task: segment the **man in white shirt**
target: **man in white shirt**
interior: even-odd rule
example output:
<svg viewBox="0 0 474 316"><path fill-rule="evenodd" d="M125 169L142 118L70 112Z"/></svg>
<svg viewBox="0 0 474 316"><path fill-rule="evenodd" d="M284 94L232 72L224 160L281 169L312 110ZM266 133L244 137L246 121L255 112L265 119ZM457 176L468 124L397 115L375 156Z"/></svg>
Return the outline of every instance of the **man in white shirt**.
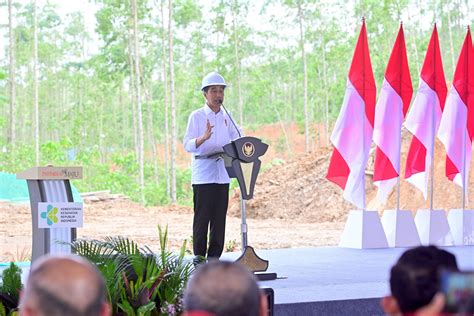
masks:
<svg viewBox="0 0 474 316"><path fill-rule="evenodd" d="M194 212L193 229L193 249L195 257L195 264L207 258L220 258L224 247L226 216L228 204L230 178L227 173L222 157L215 153L223 153L223 146L240 136L240 132L227 112L220 109L224 99L224 92L226 85L224 78L216 72L211 72L203 78L201 89L206 101L203 107L192 112L189 117L187 129L183 141L185 150L193 154L192 165L192 177ZM209 248L207 248L207 235L210 226L210 233Z"/></svg>

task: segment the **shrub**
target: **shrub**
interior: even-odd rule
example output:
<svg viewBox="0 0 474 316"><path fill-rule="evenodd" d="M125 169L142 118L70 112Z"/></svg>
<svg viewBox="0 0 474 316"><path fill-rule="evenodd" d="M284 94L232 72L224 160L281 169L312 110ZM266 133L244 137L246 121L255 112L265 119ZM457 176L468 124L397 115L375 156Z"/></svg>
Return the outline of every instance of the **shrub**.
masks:
<svg viewBox="0 0 474 316"><path fill-rule="evenodd" d="M17 311L19 299L20 292L22 288L21 277L22 270L18 266L11 262L9 267L3 271L2 278L2 283L0 287L0 316L13 315L17 315Z"/></svg>
<svg viewBox="0 0 474 316"><path fill-rule="evenodd" d="M106 282L108 297L113 309L113 315L177 315L183 312L182 299L184 288L193 270L192 262L185 260L186 246L186 240L182 246L178 255L167 250L167 228L163 231L159 225L158 230L160 242L160 252L156 255L147 247L140 247L133 241L124 237L108 237L103 240L77 240L71 243L73 250L78 254L86 258L95 264L101 272Z"/></svg>

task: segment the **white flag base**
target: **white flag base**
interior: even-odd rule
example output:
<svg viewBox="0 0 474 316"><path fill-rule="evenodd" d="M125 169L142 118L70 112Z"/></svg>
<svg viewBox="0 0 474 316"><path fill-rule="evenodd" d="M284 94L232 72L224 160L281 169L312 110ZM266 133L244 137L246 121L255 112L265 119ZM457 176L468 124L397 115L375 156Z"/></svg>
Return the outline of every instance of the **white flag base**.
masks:
<svg viewBox="0 0 474 316"><path fill-rule="evenodd" d="M447 219L446 214L444 210L435 210L421 209L417 211L415 218L415 223L417 227L420 239L422 245L451 246L453 245L453 239Z"/></svg>
<svg viewBox="0 0 474 316"><path fill-rule="evenodd" d="M412 213L406 210L384 210L384 212L381 220L387 239L389 247L413 247L421 245L421 243Z"/></svg>
<svg viewBox="0 0 474 316"><path fill-rule="evenodd" d="M453 235L454 243L456 245L474 245L474 210L451 209L448 214L448 220L452 235Z"/></svg>
<svg viewBox="0 0 474 316"><path fill-rule="evenodd" d="M340 247L361 249L374 248L387 248L388 246L387 240L377 211L355 210L350 210L341 239L339 246Z"/></svg>

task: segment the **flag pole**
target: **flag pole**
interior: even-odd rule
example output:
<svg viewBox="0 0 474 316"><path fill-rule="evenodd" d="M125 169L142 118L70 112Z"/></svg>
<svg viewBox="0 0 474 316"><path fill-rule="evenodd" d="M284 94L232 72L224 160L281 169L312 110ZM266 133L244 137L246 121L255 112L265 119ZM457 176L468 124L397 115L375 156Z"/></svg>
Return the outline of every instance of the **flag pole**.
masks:
<svg viewBox="0 0 474 316"><path fill-rule="evenodd" d="M464 129L463 127L462 142L462 174L461 172L462 180L462 209L464 212L465 208L465 187L466 183L465 179L466 175L465 168L466 162L465 164L466 145L465 147L466 142L466 138L467 120L467 116L466 118L466 124ZM469 27L468 30L469 32ZM467 89L467 84L466 87Z"/></svg>
<svg viewBox="0 0 474 316"><path fill-rule="evenodd" d="M402 129L400 129L400 134L399 149L398 154L399 152L398 166L398 170L399 174L397 178L397 196L396 211L398 212L400 209L400 189L401 183L400 179L401 161L400 163L401 157L401 152L402 134ZM403 107L403 104L402 105Z"/></svg>
<svg viewBox="0 0 474 316"><path fill-rule="evenodd" d="M434 187L434 153L435 139L436 137L434 133L435 133L435 105L437 104L432 104L431 118L432 122L431 127L431 135L433 136L432 140L431 153L430 161L431 159L430 174L430 206L429 210L432 211L433 209L433 201L434 191L433 193Z"/></svg>
<svg viewBox="0 0 474 316"><path fill-rule="evenodd" d="M434 155L435 137L436 139L435 132L435 108L436 104L432 104L431 119L432 120L431 125L432 144L431 149L431 153L430 161L431 159L430 176L431 174L430 183L430 206L429 210L431 211L433 210L434 184ZM433 60L434 66L433 64L433 69L436 69L436 50L433 50L433 56L434 54ZM436 23L435 21L434 26L436 29ZM436 76L436 72L434 72L435 76ZM437 78L435 77L435 83Z"/></svg>
<svg viewBox="0 0 474 316"><path fill-rule="evenodd" d="M362 168L363 176L363 184L362 182L363 188L363 213L366 209L366 193L365 176L365 172L367 161L367 159L365 159L365 165L363 169ZM365 130L366 106L364 101L364 108L362 112L361 110L362 116L362 129L364 137L363 138L363 152L364 154L366 149L365 146L365 134L364 132ZM363 66L363 84L364 98L365 96L365 66L365 55L362 60ZM364 27L365 25L365 18L366 17L362 16L362 21ZM365 43L363 43L363 47L365 47ZM365 40L365 37L363 37L363 40Z"/></svg>
<svg viewBox="0 0 474 316"><path fill-rule="evenodd" d="M464 212L465 208L465 201L466 181L466 172L465 168L466 162L465 163L466 145L465 147L466 139L466 129L463 129L462 142L462 190L462 209ZM467 117L466 119L466 128L467 126Z"/></svg>
<svg viewBox="0 0 474 316"><path fill-rule="evenodd" d="M400 174L397 179L397 199L396 210L399 211L400 209ZM400 161L399 163L399 171L400 169ZM401 151L401 147L400 145L400 149Z"/></svg>
<svg viewBox="0 0 474 316"><path fill-rule="evenodd" d="M462 144L462 185L463 183L462 190L462 208L463 212L465 210L466 198L466 190L467 182L468 182L466 178L467 177L466 170L466 156L465 158L466 152L466 136L468 125L468 119L466 116L466 127L463 131ZM471 31L470 30L470 28L468 24L467 26L467 32ZM466 83L465 88L466 90L468 86ZM468 104L465 105L468 106Z"/></svg>
<svg viewBox="0 0 474 316"><path fill-rule="evenodd" d="M400 179L401 169L401 161L400 163L401 157L401 153L402 133L402 129L401 127L399 137L400 135L399 144L399 149L398 153L399 157L398 162L398 168L397 187L397 196L396 211L398 212L400 209L400 191L401 183ZM400 21L400 28L403 28L403 23L404 22ZM402 74L400 71L400 82L402 82ZM399 93L403 94L403 87ZM403 102L402 104L402 117L403 115ZM400 51L402 49L401 44L399 47Z"/></svg>

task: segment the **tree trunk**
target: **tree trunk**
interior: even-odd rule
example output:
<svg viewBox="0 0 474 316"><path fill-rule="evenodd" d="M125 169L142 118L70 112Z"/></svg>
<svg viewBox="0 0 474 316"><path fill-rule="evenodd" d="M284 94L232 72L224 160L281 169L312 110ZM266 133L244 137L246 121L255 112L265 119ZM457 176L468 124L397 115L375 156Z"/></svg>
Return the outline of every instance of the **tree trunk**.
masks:
<svg viewBox="0 0 474 316"><path fill-rule="evenodd" d="M452 66L452 70L454 73L456 65L455 64L455 60L454 49L452 32L451 19L451 15L449 7L448 8L447 12L448 22L448 29L450 45L451 58Z"/></svg>
<svg viewBox="0 0 474 316"><path fill-rule="evenodd" d="M166 59L166 39L165 35L164 12L164 1L166 0L161 0L161 5L162 39L162 70L164 86L164 111L165 120L164 118L165 128L165 133L164 137L165 141L165 151L164 155L165 165L165 174L166 180L167 196L171 199L171 191L170 158L169 125L169 114L168 81Z"/></svg>
<svg viewBox="0 0 474 316"><path fill-rule="evenodd" d="M285 111L285 121L287 121L294 122L296 117L295 114L296 110L294 106L294 102L293 96L294 98L293 83L293 79L292 72L288 70L288 82L286 91L287 101L288 106L289 105L290 109L289 111ZM289 65L288 69L291 69L291 65Z"/></svg>
<svg viewBox="0 0 474 316"><path fill-rule="evenodd" d="M10 46L9 53L9 68L10 86L9 84L10 92L10 105L9 118L10 122L8 135L7 138L7 142L11 144L12 152L15 146L16 140L16 95L15 72L15 39L13 29L12 0L8 0L9 27L9 42Z"/></svg>
<svg viewBox="0 0 474 316"><path fill-rule="evenodd" d="M135 61L134 59L135 76L134 85L135 85L137 112L137 126L139 150L139 182L141 199L142 203L145 203L144 186L144 135L143 128L142 105L141 93L140 76L140 49L139 45L138 22L137 5L136 0L132 0L133 23L134 35L134 53Z"/></svg>
<svg viewBox="0 0 474 316"><path fill-rule="evenodd" d="M284 136L286 148L287 152L291 157L292 153L289 141L288 135L286 130L285 125L278 110L278 109L272 99L270 102L270 103L272 107L273 107L276 114L281 128ZM274 89L274 85L271 85L271 95L273 100L273 95L275 94Z"/></svg>
<svg viewBox="0 0 474 316"><path fill-rule="evenodd" d="M97 103L97 110L96 123L98 120L98 129L99 127L97 138L98 138L99 152L99 160L101 164L105 164L106 160L105 159L105 147L103 143L103 135L104 131L103 124L103 108L105 103L104 96L101 96Z"/></svg>
<svg viewBox="0 0 474 316"><path fill-rule="evenodd" d="M300 33L300 45L302 57L303 66L304 84L304 108L305 130L305 152L307 153L309 150L309 142L310 138L309 131L309 126L308 103L308 93L307 64L304 45L305 45L304 37L303 24L303 15L300 0L297 4L298 8L298 13Z"/></svg>
<svg viewBox="0 0 474 316"><path fill-rule="evenodd" d="M38 36L37 17L37 13L36 0L33 0L33 31L34 35L33 50L33 93L34 115L34 122L35 130L34 128L35 150L35 162L38 167L40 163L40 149L39 114L39 99L38 91L39 93L38 80Z"/></svg>
<svg viewBox="0 0 474 316"><path fill-rule="evenodd" d="M124 101L123 94L123 81L121 81L119 87L119 108L122 112L122 120L121 124L122 128L122 135L121 139L122 143L122 148L124 149L128 147L127 145L127 141L126 132L128 129L130 125L128 121L129 120L129 116L125 114L128 110L126 102Z"/></svg>
<svg viewBox="0 0 474 316"><path fill-rule="evenodd" d="M81 74L79 86L79 113L80 117L84 117L85 103L84 105L86 87L85 86L86 84L84 78L84 71L82 67L81 68L79 73ZM79 137L79 149L84 149L84 148L87 143L86 144L85 134L87 133L86 124L81 124L81 126L79 129L81 133L81 137ZM85 36L81 36L81 45L82 47L81 52L81 56L82 62L86 63L86 55Z"/></svg>
<svg viewBox="0 0 474 316"><path fill-rule="evenodd" d="M18 105L19 105L18 112L19 113L18 117L19 121L18 122L18 132L17 138L19 142L23 141L23 140L27 139L31 140L33 136L32 129L34 126L27 128L26 122L33 121L33 108L30 104L28 98L26 97L27 93L26 89L22 89L17 91L17 99L19 100ZM22 104L27 104L27 106L22 106ZM32 68L31 71L32 73Z"/></svg>
<svg viewBox="0 0 474 316"><path fill-rule="evenodd" d="M170 86L171 115L171 131L172 135L171 140L171 199L174 204L177 200L176 191L176 151L177 135L176 116L176 112L174 72L173 49L173 35L172 22L173 18L172 14L173 4L173 0L169 0L169 18L168 31L169 53Z"/></svg>
<svg viewBox="0 0 474 316"><path fill-rule="evenodd" d="M137 110L136 97L136 93L134 85L136 76L134 67L133 48L132 30L129 27L128 32L128 46L129 52L128 56L129 58L130 80L129 84L130 90L130 97L132 109L132 115L133 137L135 154L135 158L139 160L139 148L138 129Z"/></svg>
<svg viewBox="0 0 474 316"><path fill-rule="evenodd" d="M324 82L325 100L325 130L324 128L325 134L326 146L329 146L329 104L328 106L329 100L328 84L327 77L327 68L325 52L325 43L324 36L322 36L322 47L323 69L323 78Z"/></svg>
<svg viewBox="0 0 474 316"><path fill-rule="evenodd" d="M238 97L238 106L239 112L240 126L243 126L244 122L243 113L243 106L241 88L241 62L239 54L239 38L237 34L238 25L237 22L237 13L238 5L236 0L234 0L232 6L232 18L234 37L234 53L237 85Z"/></svg>
<svg viewBox="0 0 474 316"><path fill-rule="evenodd" d="M417 40L419 32L413 32L412 35L414 51L416 68L416 73L420 74L420 66L418 52L417 44ZM420 28L419 19L416 19L415 26L418 31ZM409 22L411 19L411 15L409 9L407 13L408 18Z"/></svg>
<svg viewBox="0 0 474 316"><path fill-rule="evenodd" d="M156 142L154 132L153 108L152 103L152 99L151 90L152 92L151 83L150 79L150 86L145 94L148 107L147 108L147 131L150 147L152 154L152 159L154 175L153 179L156 184L160 183L159 182L159 171L157 159L157 153Z"/></svg>

